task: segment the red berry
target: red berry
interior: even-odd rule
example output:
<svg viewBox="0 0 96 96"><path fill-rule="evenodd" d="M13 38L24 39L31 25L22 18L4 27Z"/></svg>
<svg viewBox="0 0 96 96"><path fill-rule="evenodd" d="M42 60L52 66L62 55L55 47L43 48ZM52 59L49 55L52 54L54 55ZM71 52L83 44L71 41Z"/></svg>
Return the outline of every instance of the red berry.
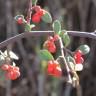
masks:
<svg viewBox="0 0 96 96"><path fill-rule="evenodd" d="M10 65L7 66L9 66L8 69L9 72L14 70L14 66Z"/></svg>
<svg viewBox="0 0 96 96"><path fill-rule="evenodd" d="M14 66L14 70L19 71L19 67Z"/></svg>
<svg viewBox="0 0 96 96"><path fill-rule="evenodd" d="M56 47L54 43L53 45L48 48L48 51L52 53L55 53L56 51Z"/></svg>
<svg viewBox="0 0 96 96"><path fill-rule="evenodd" d="M34 10L37 12L42 8L39 6L34 6Z"/></svg>
<svg viewBox="0 0 96 96"><path fill-rule="evenodd" d="M15 70L8 72L6 75L7 78L13 80L17 79L20 75L20 72Z"/></svg>
<svg viewBox="0 0 96 96"><path fill-rule="evenodd" d="M56 61L50 61L49 60L48 65L47 71L49 75L54 75L52 76L60 77L62 75L62 71L58 62Z"/></svg>
<svg viewBox="0 0 96 96"><path fill-rule="evenodd" d="M56 52L56 47L54 43L55 42L53 42L49 40L48 40L44 42L44 48L48 50L49 52L54 53Z"/></svg>
<svg viewBox="0 0 96 96"><path fill-rule="evenodd" d="M59 35L55 34L57 35L54 35L54 41L57 41L59 39Z"/></svg>
<svg viewBox="0 0 96 96"><path fill-rule="evenodd" d="M82 53L79 49L77 52L76 51L74 56L76 64L81 64L82 62Z"/></svg>
<svg viewBox="0 0 96 96"><path fill-rule="evenodd" d="M42 9L41 8L38 12L37 10L37 13L40 17L44 15L46 11Z"/></svg>
<svg viewBox="0 0 96 96"><path fill-rule="evenodd" d="M9 67L7 64L5 64L1 66L1 68L2 70L7 71Z"/></svg>
<svg viewBox="0 0 96 96"><path fill-rule="evenodd" d="M7 73L6 76L8 79L14 80L18 77L13 73L15 72L11 71Z"/></svg>
<svg viewBox="0 0 96 96"><path fill-rule="evenodd" d="M37 23L41 22L40 21L40 17L36 12L32 17L32 22Z"/></svg>
<svg viewBox="0 0 96 96"><path fill-rule="evenodd" d="M52 62L54 61L48 61L48 64L47 71L49 75L53 75L54 71L54 69L55 69L57 65Z"/></svg>
<svg viewBox="0 0 96 96"><path fill-rule="evenodd" d="M54 38L51 36L49 36L48 39L49 41L54 42Z"/></svg>
<svg viewBox="0 0 96 96"><path fill-rule="evenodd" d="M62 71L60 67L56 67L56 69L54 71L54 76L59 77L62 75Z"/></svg>
<svg viewBox="0 0 96 96"><path fill-rule="evenodd" d="M22 24L23 22L23 20L20 16L17 21L18 24Z"/></svg>
<svg viewBox="0 0 96 96"><path fill-rule="evenodd" d="M14 70L14 72L18 78L20 76L20 72L16 70Z"/></svg>

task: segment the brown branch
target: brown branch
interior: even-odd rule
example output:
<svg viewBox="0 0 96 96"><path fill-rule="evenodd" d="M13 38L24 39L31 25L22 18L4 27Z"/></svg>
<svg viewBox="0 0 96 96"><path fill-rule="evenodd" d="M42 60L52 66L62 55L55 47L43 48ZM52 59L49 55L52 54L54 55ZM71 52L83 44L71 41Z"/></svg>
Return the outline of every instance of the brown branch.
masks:
<svg viewBox="0 0 96 96"><path fill-rule="evenodd" d="M37 38L38 37L42 36L53 35L53 32L55 31L30 31L32 32L28 32L22 33L18 35L12 37L0 43L0 48L6 47L8 44L13 43L19 40L20 39L29 37L33 36ZM88 33L88 32L72 31L67 31L70 36L77 36L87 38L96 39L96 36L95 32Z"/></svg>
<svg viewBox="0 0 96 96"><path fill-rule="evenodd" d="M31 12L32 4L32 0L28 0L28 5L29 9L28 7L27 19L27 23L31 24L30 23L31 18L32 10Z"/></svg>

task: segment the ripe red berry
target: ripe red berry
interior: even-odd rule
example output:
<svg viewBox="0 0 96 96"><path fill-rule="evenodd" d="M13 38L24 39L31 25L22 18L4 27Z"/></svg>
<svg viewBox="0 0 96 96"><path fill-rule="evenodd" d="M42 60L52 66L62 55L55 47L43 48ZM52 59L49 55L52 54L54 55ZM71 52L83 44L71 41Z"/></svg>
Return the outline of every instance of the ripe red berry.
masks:
<svg viewBox="0 0 96 96"><path fill-rule="evenodd" d="M83 69L83 65L81 64L85 61L84 60L82 56L82 52L79 50L75 52L74 57L76 63L75 68L76 71L82 71Z"/></svg>
<svg viewBox="0 0 96 96"><path fill-rule="evenodd" d="M49 36L48 39L50 42L54 42L54 38L51 36Z"/></svg>
<svg viewBox="0 0 96 96"><path fill-rule="evenodd" d="M17 21L18 24L22 24L23 22L23 20L20 16Z"/></svg>
<svg viewBox="0 0 96 96"><path fill-rule="evenodd" d="M48 50L49 52L54 53L56 52L56 48L55 44L51 44L53 45L49 47Z"/></svg>
<svg viewBox="0 0 96 96"><path fill-rule="evenodd" d="M74 56L76 64L81 64L82 62L82 53L79 49L77 52L76 51Z"/></svg>
<svg viewBox="0 0 96 96"><path fill-rule="evenodd" d="M62 71L58 62L54 60L55 61L49 61L48 64L47 72L48 74L53 76L60 77L62 75Z"/></svg>
<svg viewBox="0 0 96 96"><path fill-rule="evenodd" d="M14 70L15 70L19 71L19 67L14 66Z"/></svg>
<svg viewBox="0 0 96 96"><path fill-rule="evenodd" d="M14 70L14 66L10 65L7 66L9 66L8 69L9 72Z"/></svg>
<svg viewBox="0 0 96 96"><path fill-rule="evenodd" d="M1 66L1 68L2 70L7 71L9 67L7 64L5 64Z"/></svg>
<svg viewBox="0 0 96 96"><path fill-rule="evenodd" d="M34 10L37 12L42 8L39 6L34 6Z"/></svg>
<svg viewBox="0 0 96 96"><path fill-rule="evenodd" d="M40 10L36 12L40 17L44 15L46 12L45 10L41 9Z"/></svg>
<svg viewBox="0 0 96 96"><path fill-rule="evenodd" d="M55 68L57 69L54 70L54 76L59 77L62 75L62 71L60 67L59 66Z"/></svg>
<svg viewBox="0 0 96 96"><path fill-rule="evenodd" d="M11 70L13 71L8 71L10 72L6 73L6 77L9 79L13 80L17 79L20 75L20 72L15 70Z"/></svg>
<svg viewBox="0 0 96 96"><path fill-rule="evenodd" d="M48 64L47 71L49 75L53 75L54 71L54 69L56 69L57 64L53 63L53 61L48 61Z"/></svg>
<svg viewBox="0 0 96 96"><path fill-rule="evenodd" d="M41 22L40 21L40 17L36 12L32 17L32 22L37 23Z"/></svg>
<svg viewBox="0 0 96 96"><path fill-rule="evenodd" d="M43 46L45 46L43 47L49 51L49 52L54 53L56 52L56 47L54 43L55 42L53 42L49 40L45 41Z"/></svg>

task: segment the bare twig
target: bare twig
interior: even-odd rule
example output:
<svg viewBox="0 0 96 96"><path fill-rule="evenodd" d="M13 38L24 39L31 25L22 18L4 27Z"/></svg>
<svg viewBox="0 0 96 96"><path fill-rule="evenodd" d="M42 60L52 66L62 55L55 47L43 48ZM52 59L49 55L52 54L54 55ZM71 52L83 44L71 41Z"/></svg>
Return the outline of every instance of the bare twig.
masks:
<svg viewBox="0 0 96 96"><path fill-rule="evenodd" d="M31 24L30 23L31 18L32 10L31 12L32 4L32 0L28 0L28 5L29 9L28 7L27 19L27 23Z"/></svg>
<svg viewBox="0 0 96 96"><path fill-rule="evenodd" d="M59 38L60 48L61 54L63 58L65 66L66 66L66 68L68 76L68 81L67 82L65 91L64 96L70 96L70 92L72 87L72 79L70 74L70 70L64 55L63 47L64 49L63 43L61 37Z"/></svg>
<svg viewBox="0 0 96 96"><path fill-rule="evenodd" d="M0 43L0 48L6 47L8 44L13 43L19 40L20 39L29 37L33 36L37 37L44 36L53 35L53 32L55 31L30 31L32 32L28 32L22 33L18 35L12 37ZM96 35L95 32L88 33L88 32L72 31L67 31L70 36L77 36L87 38L96 39Z"/></svg>

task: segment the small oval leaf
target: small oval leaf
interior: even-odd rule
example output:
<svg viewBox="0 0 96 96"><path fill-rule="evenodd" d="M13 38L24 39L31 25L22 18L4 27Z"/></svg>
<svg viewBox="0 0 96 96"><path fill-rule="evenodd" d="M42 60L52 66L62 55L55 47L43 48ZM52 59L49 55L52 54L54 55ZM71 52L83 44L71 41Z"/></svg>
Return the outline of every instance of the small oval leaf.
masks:
<svg viewBox="0 0 96 96"><path fill-rule="evenodd" d="M70 56L66 56L66 59L68 63L70 68L72 69L70 70L75 70L75 64L76 66L74 58L69 55Z"/></svg>
<svg viewBox="0 0 96 96"><path fill-rule="evenodd" d="M46 12L41 18L45 23L51 23L52 22L52 18L50 14L51 13Z"/></svg>
<svg viewBox="0 0 96 96"><path fill-rule="evenodd" d="M80 50L82 53L84 55L90 52L90 47L87 45L82 45L76 50Z"/></svg>
<svg viewBox="0 0 96 96"><path fill-rule="evenodd" d="M69 55L69 56L66 57L67 62L71 62L75 64L75 61L73 57Z"/></svg>
<svg viewBox="0 0 96 96"><path fill-rule="evenodd" d="M29 31L27 32L31 31L31 26L29 24L25 24L25 31Z"/></svg>
<svg viewBox="0 0 96 96"><path fill-rule="evenodd" d="M40 50L38 54L39 58L42 60L49 60L47 61L52 60L54 59L52 55L49 51L44 49L45 50Z"/></svg>
<svg viewBox="0 0 96 96"><path fill-rule="evenodd" d="M65 47L67 47L68 46L70 42L70 38L68 34L66 33L68 32L64 32L63 37L62 36L64 43Z"/></svg>
<svg viewBox="0 0 96 96"><path fill-rule="evenodd" d="M36 5L37 1L38 0L32 0L32 5Z"/></svg>
<svg viewBox="0 0 96 96"><path fill-rule="evenodd" d="M55 33L58 34L61 32L61 26L60 21L56 20L54 21L52 26Z"/></svg>

